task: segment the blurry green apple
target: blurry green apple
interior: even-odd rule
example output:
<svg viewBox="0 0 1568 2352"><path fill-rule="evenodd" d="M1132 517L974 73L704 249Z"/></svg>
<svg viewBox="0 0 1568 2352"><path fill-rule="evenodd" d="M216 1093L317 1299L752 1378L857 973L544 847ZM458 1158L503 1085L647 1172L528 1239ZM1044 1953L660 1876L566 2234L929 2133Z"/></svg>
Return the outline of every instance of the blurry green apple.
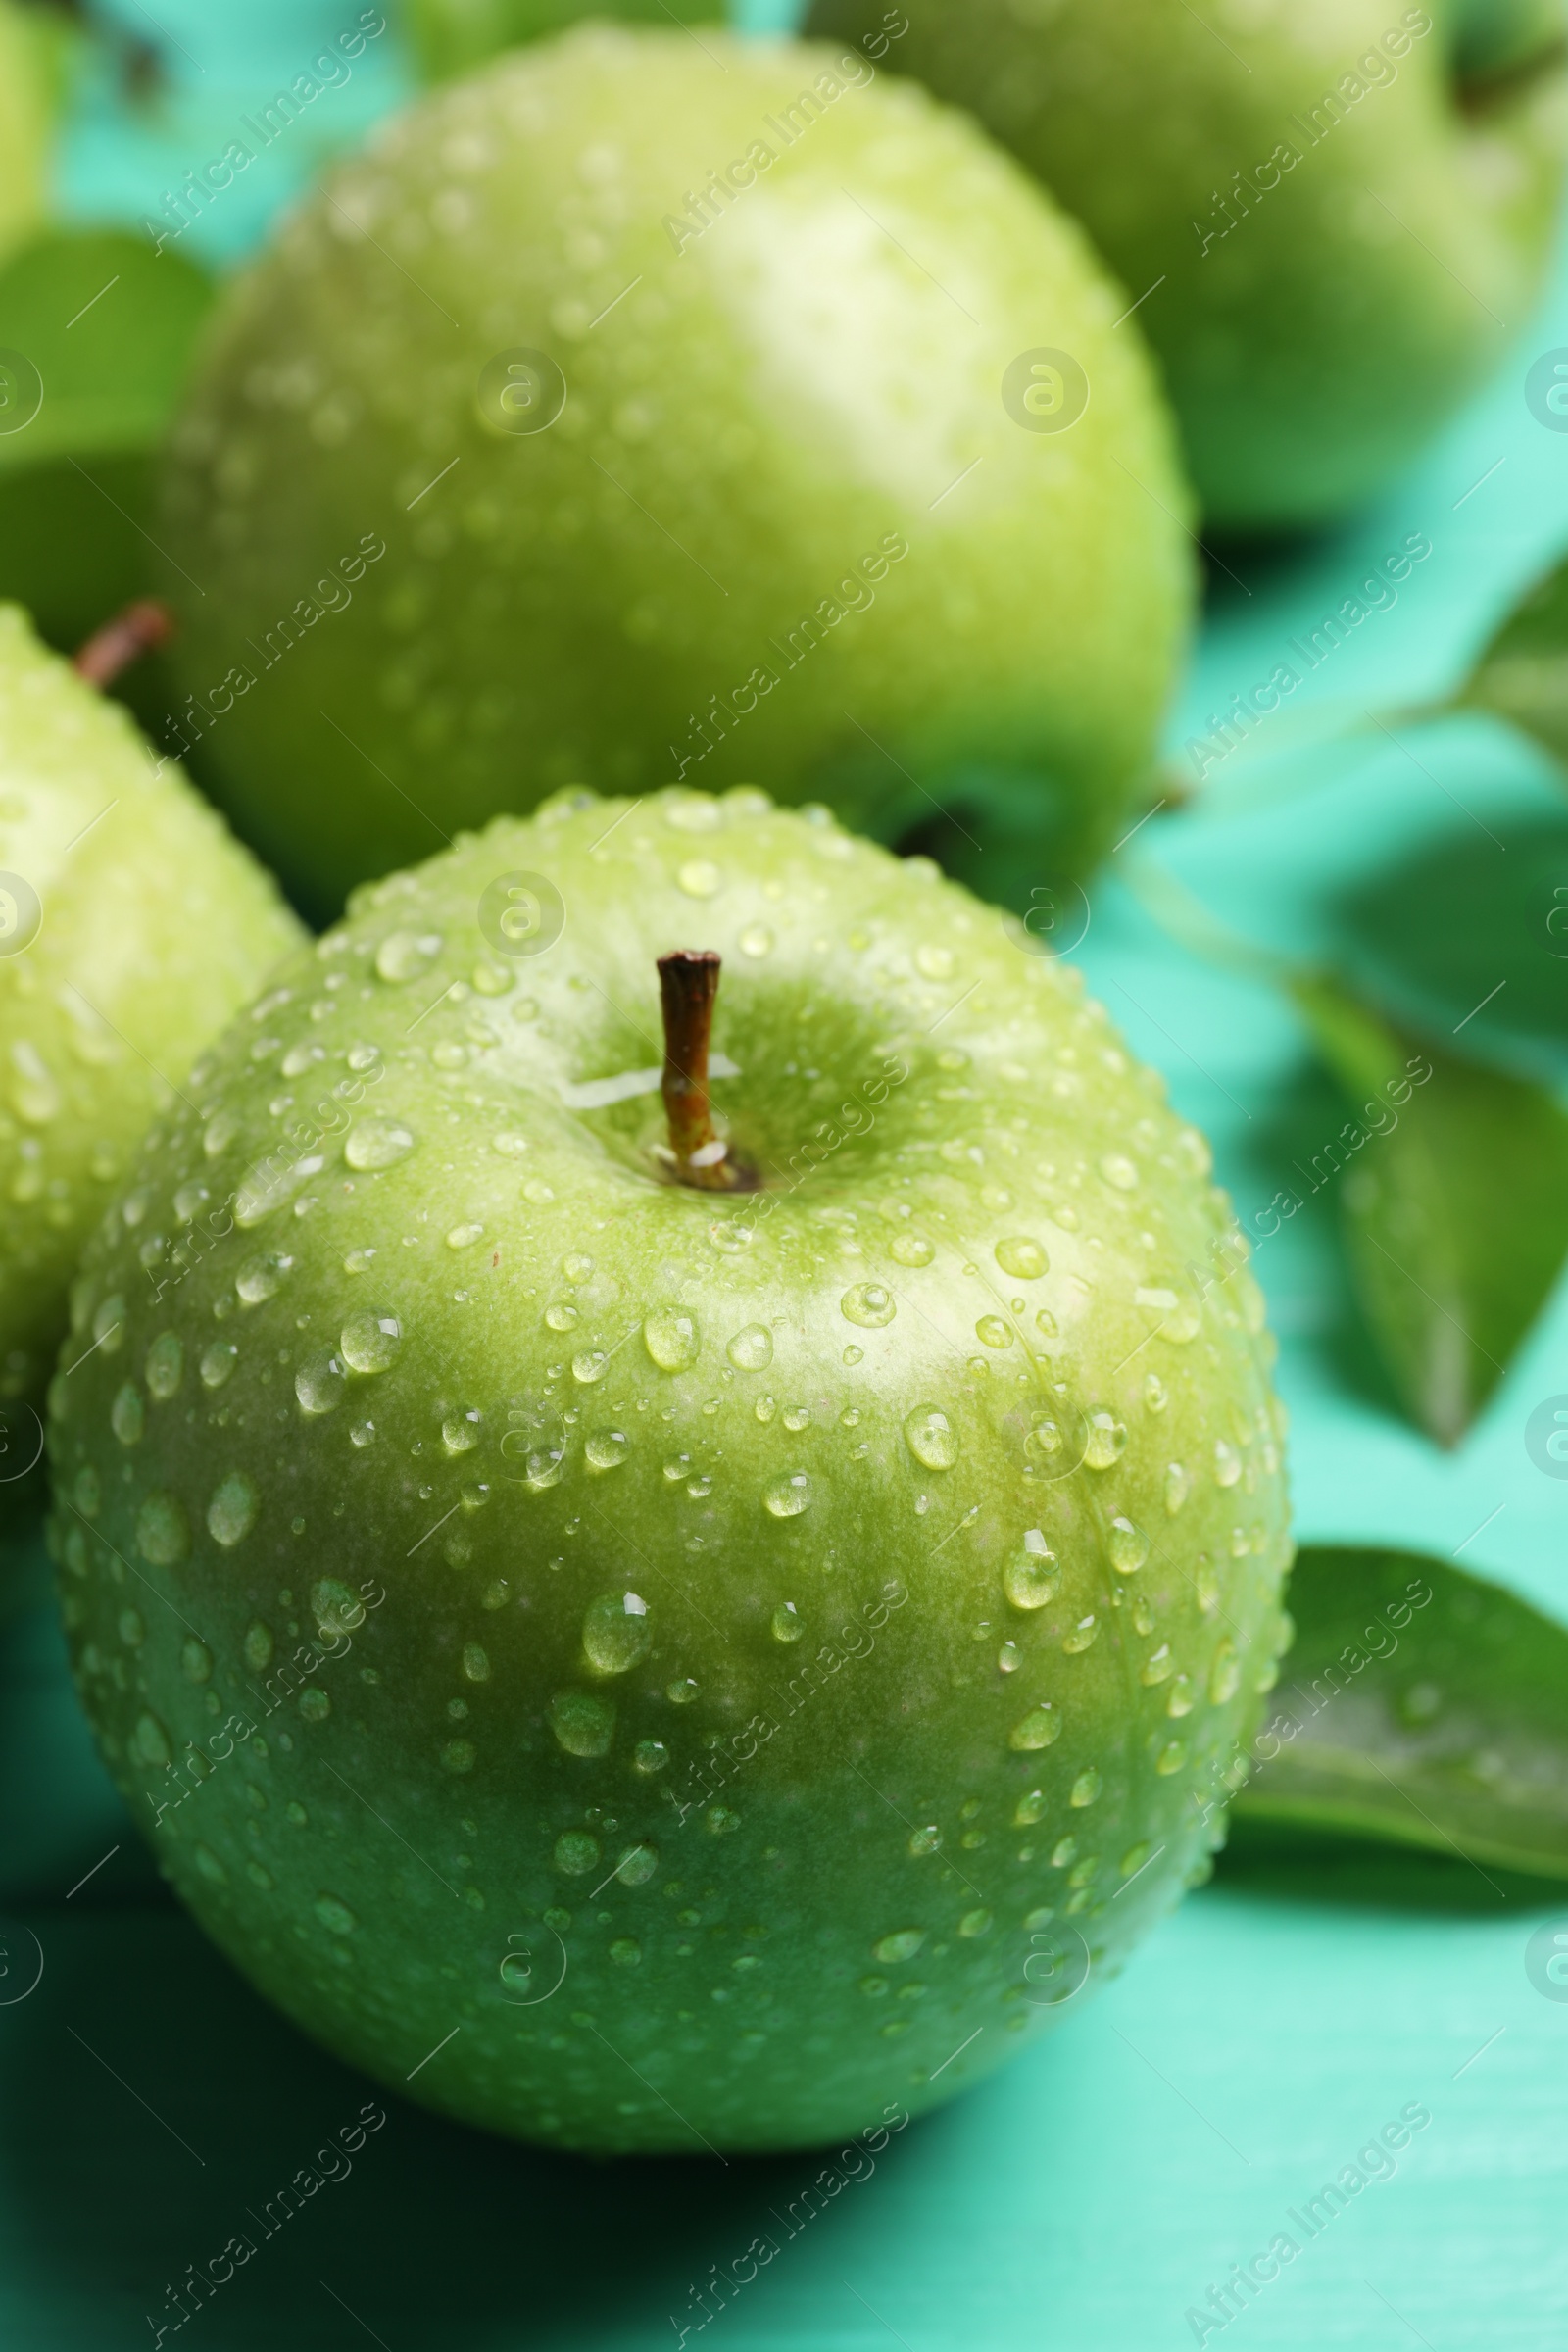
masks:
<svg viewBox="0 0 1568 2352"><path fill-rule="evenodd" d="M1243 532L1316 523L1345 511L1405 463L1482 379L1526 318L1543 274L1561 181L1565 132L1564 18L1559 0L1434 0L1431 9L1358 0L1312 6L1189 5L1179 0L904 0L911 30L889 50L887 64L972 110L1081 220L1141 303L1137 317L1161 359L1203 508L1216 524ZM811 29L851 41L881 22L881 0L815 0Z"/></svg>
<svg viewBox="0 0 1568 2352"><path fill-rule="evenodd" d="M88 1260L52 1402L58 1554L78 1684L110 1765L175 1888L249 1979L324 2043L435 2108L524 2136L606 2150L804 2145L937 2100L992 2068L1204 1875L1238 1754L1283 1640L1286 1500L1259 1292L1230 1246L1206 1152L1068 969L956 884L748 790L625 802L565 795L371 889L234 1024L159 1125Z"/></svg>
<svg viewBox="0 0 1568 2352"><path fill-rule="evenodd" d="M1076 228L967 122L851 52L597 26L516 53L398 119L303 212L220 307L176 441L165 524L190 720L222 804L307 905L334 908L351 883L431 851L456 829L587 777L630 791L756 777L790 801L817 794L884 839L937 826L985 879L1013 840L1043 863L1080 867L1113 840L1146 766L1189 612L1190 555L1167 423L1125 306Z"/></svg>
<svg viewBox="0 0 1568 2352"><path fill-rule="evenodd" d="M11 1460L27 1451L24 1435L67 1320L67 1288L85 1237L123 1183L127 1163L152 1114L175 1098L197 1052L257 990L269 967L303 936L268 879L170 762L155 763L125 713L40 645L20 608L0 605L0 1408L9 1406Z"/></svg>
<svg viewBox="0 0 1568 2352"><path fill-rule="evenodd" d="M446 79L471 71L505 49L562 31L585 18L611 16L619 21L641 21L667 27L672 17L663 0L612 0L612 6L595 5L595 0L411 0L406 18L421 69L428 79ZM685 24L723 17L723 0L697 0L695 5L681 7L678 21Z"/></svg>

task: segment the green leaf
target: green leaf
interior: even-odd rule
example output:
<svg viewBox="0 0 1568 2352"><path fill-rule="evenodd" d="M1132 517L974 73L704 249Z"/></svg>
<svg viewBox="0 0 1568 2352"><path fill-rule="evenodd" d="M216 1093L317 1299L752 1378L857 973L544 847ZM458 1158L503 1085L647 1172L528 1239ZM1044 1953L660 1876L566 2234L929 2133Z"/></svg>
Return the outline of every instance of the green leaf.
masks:
<svg viewBox="0 0 1568 2352"><path fill-rule="evenodd" d="M1292 1837L1307 1831L1393 1842L1530 1875L1568 1879L1568 1631L1496 1586L1436 1559L1378 1549L1306 1548L1293 1571L1288 1600L1297 1629L1273 1701L1274 1713L1253 1740L1254 1773L1232 1806L1253 1838L1269 1824Z"/></svg>
<svg viewBox="0 0 1568 2352"><path fill-rule="evenodd" d="M1487 644L1454 701L1454 707L1480 710L1509 721L1538 742L1560 762L1568 766L1568 563L1567 559L1531 589Z"/></svg>
<svg viewBox="0 0 1568 2352"><path fill-rule="evenodd" d="M0 268L0 596L25 604L49 642L70 651L115 609L155 585L152 500L156 454L168 429L213 290L207 277L183 258L118 230L42 235Z"/></svg>
<svg viewBox="0 0 1568 2352"><path fill-rule="evenodd" d="M724 14L723 0L699 0L672 13L661 0L408 0L407 21L423 78L434 82L466 74L503 50L555 34L589 17L655 24L662 27L721 20Z"/></svg>
<svg viewBox="0 0 1568 2352"><path fill-rule="evenodd" d="M1548 1094L1524 1080L1475 1066L1398 1027L1327 978L1300 978L1291 988L1323 1057L1354 1104L1354 1112L1300 1171L1314 1193L1331 1185L1337 1190L1354 1290L1396 1388L1413 1418L1443 1446L1455 1446L1489 1396L1550 1291L1568 1250L1568 1117Z"/></svg>
<svg viewBox="0 0 1568 2352"><path fill-rule="evenodd" d="M10 251L39 225L46 215L54 134L74 32L62 13L34 8L22 9L0 0L0 252Z"/></svg>

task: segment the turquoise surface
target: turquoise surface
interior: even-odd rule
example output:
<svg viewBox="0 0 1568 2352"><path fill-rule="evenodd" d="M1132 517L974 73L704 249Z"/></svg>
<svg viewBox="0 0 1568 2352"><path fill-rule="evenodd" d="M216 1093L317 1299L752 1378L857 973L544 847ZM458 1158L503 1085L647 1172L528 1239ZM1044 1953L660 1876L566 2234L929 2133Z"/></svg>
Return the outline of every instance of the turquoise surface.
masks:
<svg viewBox="0 0 1568 2352"><path fill-rule="evenodd" d="M178 2333L220 2351L381 2343L391 2352L672 2345L703 2317L692 2291L766 2232L780 2252L703 2330L730 2345L1152 2352L1197 2340L1187 2311L1283 2232L1300 2249L1218 2337L1258 2347L1558 2351L1568 2327L1564 2215L1568 2012L1526 1979L1525 1942L1568 1898L1453 1865L1306 1856L1290 1868L1238 1854L1150 1940L1129 1972L991 2082L901 2135L808 2225L779 2223L820 2168L806 2160L594 2165L516 2149L431 2120L320 2055L256 2001L161 1891L78 1722L47 1602L38 1597L0 1636L0 2344L24 2352L90 2352L174 2333L167 2289L245 2230L259 2251ZM1176 880L1185 910L1273 954L1324 948L1346 888L1451 841L1480 877L1556 827L1568 883L1568 806L1554 777L1514 740L1472 721L1313 747L1303 708L1382 711L1441 695L1514 593L1568 543L1568 439L1537 424L1522 398L1529 362L1568 339L1568 276L1527 325L1497 384L1353 526L1289 555L1226 554L1168 744L1178 773L1185 742L1413 532L1432 552L1242 753L1211 768L1200 806L1154 817L1097 884L1079 957L1130 1039L1207 1132L1245 1220L1340 1124L1289 1007L1264 982L1201 961L1150 915L1150 896ZM1534 1469L1522 1440L1531 1407L1568 1384L1568 1292L1561 1289L1465 1446L1444 1457L1402 1423L1355 1333L1324 1193L1258 1253L1294 1421L1292 1466L1302 1539L1390 1540L1458 1557L1568 1618L1568 1488ZM84 93L65 158L64 198L75 213L134 219L358 11L286 1L160 0L177 79L162 108L132 121L107 82ZM335 141L351 138L407 84L392 30L204 225L209 258L241 253ZM369 2102L386 2121L285 2227L247 2223ZM1408 2108L1426 2125L1317 2231L1293 2218ZM125 0L119 18L138 39L158 29Z"/></svg>

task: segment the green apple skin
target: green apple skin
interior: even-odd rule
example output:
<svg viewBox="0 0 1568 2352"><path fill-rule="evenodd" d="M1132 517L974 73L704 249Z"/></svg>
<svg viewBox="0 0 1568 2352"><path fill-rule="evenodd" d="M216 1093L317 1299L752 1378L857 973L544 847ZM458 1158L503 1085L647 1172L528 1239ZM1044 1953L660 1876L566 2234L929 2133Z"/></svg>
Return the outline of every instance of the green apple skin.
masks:
<svg viewBox="0 0 1568 2352"><path fill-rule="evenodd" d="M320 2041L435 2108L523 2137L605 2151L804 2146L943 2099L1050 2024L1083 1973L1109 1974L1218 1843L1215 1805L1285 1638L1286 1498L1259 1292L1228 1250L1206 1151L1064 965L940 873L744 789L625 802L565 795L373 887L235 1023L160 1124L85 1265L68 1362L105 1320L118 1332L51 1392L57 1555L77 1683L108 1761L173 1887L251 1981ZM657 955L685 946L720 952L715 1105L768 1188L727 1199L658 1181ZM533 958L497 956L480 902L522 873L559 891L565 929ZM162 1296L141 1261L149 1228L172 1237Z"/></svg>
<svg viewBox="0 0 1568 2352"><path fill-rule="evenodd" d="M426 99L341 172L220 306L176 440L162 539L180 567L168 584L183 622L182 680L202 706L233 667L255 678L206 737L204 778L304 906L336 912L348 885L431 853L457 829L590 779L604 789L713 788L751 777L792 803L819 796L859 828L891 841L949 812L976 842L1021 838L1043 870L1085 865L1112 840L1147 762L1188 617L1192 559L1169 427L1125 305L1078 230L962 118L844 51L598 25L520 51ZM1077 356L1092 388L1086 412L1063 432L1023 430L1002 402L1003 375L1020 353L1058 345ZM564 371L565 406L547 430L493 430L477 387L492 358L539 348ZM675 250L686 193L766 136L779 159ZM822 92L792 147L763 127L803 90Z"/></svg>
<svg viewBox="0 0 1568 2352"><path fill-rule="evenodd" d="M128 716L39 643L21 608L0 604L0 1404L22 1430L38 1406L68 1316L67 1289L87 1234L119 1193L145 1126L173 1096L198 1053L256 993L269 969L305 936L271 883L172 762L159 768Z"/></svg>
<svg viewBox="0 0 1568 2352"><path fill-rule="evenodd" d="M1567 127L1561 8L1540 4L1401 9L1386 0L1339 0L1309 8L1192 9L1182 0L906 0L910 28L885 61L971 111L1077 215L1142 304L1137 314L1163 366L1200 503L1213 525L1242 534L1317 524L1341 514L1397 471L1487 375L1528 314L1549 251ZM812 31L852 41L882 21L877 0L815 0ZM1336 91L1315 129L1310 109Z"/></svg>

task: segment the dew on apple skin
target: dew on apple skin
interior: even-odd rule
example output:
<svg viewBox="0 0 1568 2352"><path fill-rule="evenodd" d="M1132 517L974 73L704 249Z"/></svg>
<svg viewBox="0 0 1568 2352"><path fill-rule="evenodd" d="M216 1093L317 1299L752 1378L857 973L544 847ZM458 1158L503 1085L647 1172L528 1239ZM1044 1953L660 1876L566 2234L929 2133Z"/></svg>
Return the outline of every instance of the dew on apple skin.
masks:
<svg viewBox="0 0 1568 2352"><path fill-rule="evenodd" d="M1216 1705L1227 1703L1235 1694L1240 1686L1241 1676L1241 1664L1234 1643L1227 1638L1221 1641L1216 1650L1209 1675L1208 1691L1210 1700Z"/></svg>
<svg viewBox="0 0 1568 2352"><path fill-rule="evenodd" d="M912 1927L888 1933L871 1945L871 1957L884 1964L895 1964L913 1958L926 1941L926 1931Z"/></svg>
<svg viewBox="0 0 1568 2352"><path fill-rule="evenodd" d="M645 1839L623 1849L616 1866L615 1876L620 1883L627 1886L645 1885L659 1867L659 1848L651 1841Z"/></svg>
<svg viewBox="0 0 1568 2352"><path fill-rule="evenodd" d="M688 1480L686 1490L688 1497L695 1501L705 1500L713 1491L713 1479L705 1473Z"/></svg>
<svg viewBox="0 0 1568 2352"><path fill-rule="evenodd" d="M1048 1702L1044 1702L1029 1711L1012 1726L1007 1736L1009 1747L1017 1751L1028 1752L1043 1749L1053 1744L1059 1736L1062 1728L1060 1714Z"/></svg>
<svg viewBox="0 0 1568 2352"><path fill-rule="evenodd" d="M971 1938L986 1935L993 1924L993 1913L987 1908L977 1908L963 1914L957 1924L957 1934L962 1937Z"/></svg>
<svg viewBox="0 0 1568 2352"><path fill-rule="evenodd" d="M1034 1789L1019 1798L1013 1812L1012 1821L1014 1826L1031 1826L1042 1818L1047 1808L1047 1800L1043 1789Z"/></svg>
<svg viewBox="0 0 1568 2352"><path fill-rule="evenodd" d="M396 1360L403 1337L399 1317L390 1313L364 1312L350 1318L343 1324L339 1338L339 1352L348 1370L363 1377L374 1376L389 1370Z"/></svg>
<svg viewBox="0 0 1568 2352"><path fill-rule="evenodd" d="M178 1335L172 1332L165 1332L150 1345L144 1362L144 1376L149 1393L156 1401L168 1401L177 1394L182 1380L184 1364L184 1349Z"/></svg>
<svg viewBox="0 0 1568 2352"><path fill-rule="evenodd" d="M1155 1772L1162 1777L1168 1777L1182 1770L1187 1760L1187 1749L1184 1742L1174 1740L1163 1748L1155 1761Z"/></svg>
<svg viewBox="0 0 1568 2352"><path fill-rule="evenodd" d="M341 1402L346 1392L346 1377L341 1359L334 1354L321 1352L297 1370L294 1382L295 1394L302 1412L309 1417L320 1417L334 1411Z"/></svg>
<svg viewBox="0 0 1568 2352"><path fill-rule="evenodd" d="M1047 1253L1038 1242L1028 1237L1005 1237L996 1245L995 1255L999 1267L1006 1274L1020 1280L1037 1280L1050 1271Z"/></svg>
<svg viewBox="0 0 1568 2352"><path fill-rule="evenodd" d="M1190 1494L1190 1478L1184 1466L1180 1461L1173 1461L1166 1466L1163 1485L1164 1502L1167 1513L1172 1516L1179 1514Z"/></svg>
<svg viewBox="0 0 1568 2352"><path fill-rule="evenodd" d="M858 1283L845 1293L841 1300L841 1311L847 1319L860 1327L881 1328L891 1323L897 1312L897 1301L893 1294L884 1286L873 1281Z"/></svg>
<svg viewBox="0 0 1568 2352"><path fill-rule="evenodd" d="M686 896L705 901L712 898L721 890L724 877L721 869L711 860L699 858L685 861L677 870L675 878L677 888Z"/></svg>
<svg viewBox="0 0 1568 2352"><path fill-rule="evenodd" d="M575 1328L580 1319L578 1308L568 1300L557 1299L551 1301L544 1310L544 1321L549 1329L558 1333L565 1333Z"/></svg>
<svg viewBox="0 0 1568 2352"><path fill-rule="evenodd" d="M641 1776L650 1777L666 1767L669 1761L669 1749L662 1740L648 1739L637 1742L633 1752L633 1767Z"/></svg>
<svg viewBox="0 0 1568 2352"><path fill-rule="evenodd" d="M279 1251L272 1251L253 1257L240 1268L235 1277L234 1290L242 1304L252 1306L265 1303L276 1295L284 1278L293 1268L295 1261L289 1254Z"/></svg>
<svg viewBox="0 0 1568 2352"><path fill-rule="evenodd" d="M190 1530L182 1507L173 1494L161 1491L149 1494L141 1504L136 1523L136 1544L143 1558L153 1566L172 1566L179 1564L188 1556L190 1548Z"/></svg>
<svg viewBox="0 0 1568 2352"><path fill-rule="evenodd" d="M1076 1808L1085 1808L1097 1801L1102 1789L1102 1777L1098 1769L1091 1767L1080 1774L1075 1781L1069 1794L1069 1804Z"/></svg>
<svg viewBox="0 0 1568 2352"><path fill-rule="evenodd" d="M1004 1318L997 1315L987 1315L979 1318L975 1326L976 1334L986 1346L999 1349L1008 1347L1013 1344L1014 1334L1010 1325Z"/></svg>
<svg viewBox="0 0 1568 2352"><path fill-rule="evenodd" d="M644 1320L643 1335L646 1350L653 1362L661 1368L672 1372L687 1368L696 1361L701 1349L701 1337L696 1317L688 1310L672 1304L654 1309Z"/></svg>
<svg viewBox="0 0 1568 2352"><path fill-rule="evenodd" d="M925 1468L935 1471L945 1471L953 1468L959 1458L960 1446L957 1434L947 1414L935 1406L920 1406L906 1416L903 1425L905 1439L911 1454Z"/></svg>
<svg viewBox="0 0 1568 2352"><path fill-rule="evenodd" d="M359 1923L356 1915L349 1906L336 1896L323 1892L315 1899L313 1908L318 1919L332 1934L345 1936L355 1932Z"/></svg>
<svg viewBox="0 0 1568 2352"><path fill-rule="evenodd" d="M1127 1430L1110 1412L1102 1410L1090 1414L1087 1444L1083 1458L1085 1466L1098 1472L1109 1469L1119 1460L1127 1443Z"/></svg>
<svg viewBox="0 0 1568 2352"><path fill-rule="evenodd" d="M416 1139L412 1130L401 1121L386 1117L370 1117L359 1121L351 1128L344 1144L344 1160L355 1172L377 1172L398 1164L416 1149Z"/></svg>
<svg viewBox="0 0 1568 2352"><path fill-rule="evenodd" d="M274 1635L265 1621L253 1620L248 1628L243 1641L243 1654L248 1665L255 1670L263 1670L271 1662L274 1646Z"/></svg>
<svg viewBox="0 0 1568 2352"><path fill-rule="evenodd" d="M112 1402L110 1417L112 1432L122 1446L129 1447L139 1443L143 1436L145 1423L145 1407L140 1392L133 1383L125 1383L118 1391Z"/></svg>
<svg viewBox="0 0 1568 2352"><path fill-rule="evenodd" d="M127 1607L119 1614L118 1627L121 1640L127 1648L138 1649L146 1640L146 1626L140 1612L133 1607Z"/></svg>
<svg viewBox="0 0 1568 2352"><path fill-rule="evenodd" d="M806 1630L793 1602L785 1602L774 1608L770 1621L770 1629L773 1639L784 1644L792 1644L802 1638Z"/></svg>
<svg viewBox="0 0 1568 2352"><path fill-rule="evenodd" d="M767 1368L773 1360L774 1347L771 1333L764 1325L754 1323L736 1332L727 1343L726 1351L730 1361L739 1371L760 1371Z"/></svg>
<svg viewBox="0 0 1568 2352"><path fill-rule="evenodd" d="M211 1680L214 1664L212 1653L204 1642L195 1636L188 1636L181 1646L181 1667L186 1680L202 1686Z"/></svg>
<svg viewBox="0 0 1568 2352"><path fill-rule="evenodd" d="M1234 1487L1242 1476L1242 1460L1236 1448L1222 1440L1216 1440L1214 1446L1214 1474L1216 1484L1223 1489Z"/></svg>
<svg viewBox="0 0 1568 2352"><path fill-rule="evenodd" d="M931 1263L935 1253L933 1246L925 1237L914 1233L898 1233L890 1245L890 1253L897 1262L906 1267L923 1267Z"/></svg>
<svg viewBox="0 0 1568 2352"><path fill-rule="evenodd" d="M439 954L444 943L437 933L416 933L408 929L398 929L387 935L378 946L373 960L378 977L391 984L400 985L416 979L426 971Z"/></svg>
<svg viewBox="0 0 1568 2352"><path fill-rule="evenodd" d="M670 1704L683 1705L692 1703L700 1696L700 1688L694 1680L688 1677L671 1681L665 1688L665 1698Z"/></svg>
<svg viewBox="0 0 1568 2352"><path fill-rule="evenodd" d="M598 1840L586 1832L566 1831L557 1838L553 1853L555 1867L566 1876L585 1876L597 1868L601 1859L601 1848Z"/></svg>
<svg viewBox="0 0 1568 2352"><path fill-rule="evenodd" d="M300 1691L299 1706L301 1716L311 1723L324 1721L331 1713L331 1699L327 1690L316 1686L311 1686Z"/></svg>
<svg viewBox="0 0 1568 2352"><path fill-rule="evenodd" d="M238 1356L237 1346L228 1342L214 1342L204 1350L200 1361L199 1372L204 1386L211 1390L221 1388L232 1375Z"/></svg>
<svg viewBox="0 0 1568 2352"><path fill-rule="evenodd" d="M754 1414L759 1423L765 1425L771 1422L776 1412L776 1400L770 1396L764 1396L757 1400L754 1409Z"/></svg>
<svg viewBox="0 0 1568 2352"><path fill-rule="evenodd" d="M1089 1613L1075 1623L1064 1638L1061 1644L1063 1652L1070 1655L1081 1654L1089 1649L1097 1639L1099 1628L1098 1619L1094 1613Z"/></svg>
<svg viewBox="0 0 1568 2352"><path fill-rule="evenodd" d="M242 1473L233 1470L220 1481L209 1500L206 1516L207 1532L225 1549L237 1544L249 1534L255 1523L259 1506L258 1492L252 1481Z"/></svg>
<svg viewBox="0 0 1568 2352"><path fill-rule="evenodd" d="M1022 1548L1010 1558L1004 1572L1004 1592L1009 1603L1021 1611L1034 1611L1046 1605L1054 1596L1059 1585L1060 1571L1059 1564L1040 1530L1028 1530L1022 1540Z"/></svg>
<svg viewBox="0 0 1568 2352"><path fill-rule="evenodd" d="M602 1472L616 1468L627 1460L631 1443L624 1432L609 1427L590 1434L585 1443L584 1449L585 1459L590 1468Z"/></svg>
<svg viewBox="0 0 1568 2352"><path fill-rule="evenodd" d="M589 1665L602 1676L617 1676L627 1672L647 1655L653 1640L646 1602L632 1591L600 1594L587 1605L582 1626L582 1648Z"/></svg>
<svg viewBox="0 0 1568 2352"><path fill-rule="evenodd" d="M810 1420L810 1409L808 1405L801 1404L785 1408L783 1419L785 1428L793 1434L797 1434L808 1427Z"/></svg>
<svg viewBox="0 0 1568 2352"><path fill-rule="evenodd" d="M742 953L750 957L759 959L767 956L774 946L774 934L764 923L750 924L741 932L737 943Z"/></svg>
<svg viewBox="0 0 1568 2352"><path fill-rule="evenodd" d="M1112 1567L1122 1576L1130 1576L1142 1569L1148 1559L1150 1547L1149 1539L1135 1524L1123 1515L1118 1515L1111 1520L1107 1536L1107 1548Z"/></svg>
<svg viewBox="0 0 1568 2352"><path fill-rule="evenodd" d="M766 1510L774 1517L782 1520L798 1516L808 1510L814 1497L810 1478L804 1472L797 1471L777 1478L764 1489L762 1498Z"/></svg>
<svg viewBox="0 0 1568 2352"><path fill-rule="evenodd" d="M593 1385L603 1378L608 1369L610 1359L607 1350L595 1348L582 1350L573 1355L570 1367L573 1379L582 1385Z"/></svg>

